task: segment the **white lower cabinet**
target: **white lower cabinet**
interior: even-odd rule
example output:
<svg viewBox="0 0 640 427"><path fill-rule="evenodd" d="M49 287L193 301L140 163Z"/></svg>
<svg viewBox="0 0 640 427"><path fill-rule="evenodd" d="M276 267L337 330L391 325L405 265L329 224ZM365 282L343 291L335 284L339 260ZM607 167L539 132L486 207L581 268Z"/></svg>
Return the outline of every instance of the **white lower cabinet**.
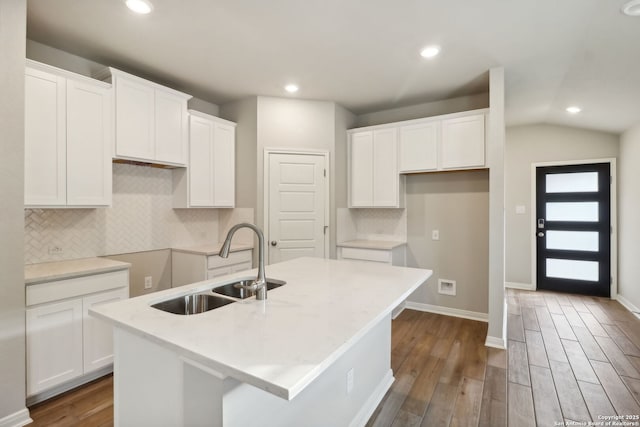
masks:
<svg viewBox="0 0 640 427"><path fill-rule="evenodd" d="M27 286L26 330L27 352L27 396L32 397L43 392L52 395L65 391L65 384L77 385L83 377L113 363L113 334L111 325L89 315L89 310L94 306L129 298L129 277L128 270L119 271L31 285ZM52 389L57 392L50 393Z"/></svg>
<svg viewBox="0 0 640 427"><path fill-rule="evenodd" d="M252 268L252 249L242 250L230 253L228 258L223 258L218 255L210 255L206 253L182 252L184 251L174 249L172 252L172 287L177 287L237 272L248 270Z"/></svg>
<svg viewBox="0 0 640 427"><path fill-rule="evenodd" d="M83 322L82 299L76 299L62 302L48 304L26 309L27 344L27 394L32 395L82 375L83 371Z"/></svg>

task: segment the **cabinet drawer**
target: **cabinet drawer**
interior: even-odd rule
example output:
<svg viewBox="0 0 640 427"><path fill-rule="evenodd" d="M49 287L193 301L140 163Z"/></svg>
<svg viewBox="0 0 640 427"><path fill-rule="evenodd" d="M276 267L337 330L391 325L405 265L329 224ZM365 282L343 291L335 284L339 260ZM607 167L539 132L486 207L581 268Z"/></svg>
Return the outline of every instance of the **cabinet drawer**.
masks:
<svg viewBox="0 0 640 427"><path fill-rule="evenodd" d="M66 299L102 291L124 287L128 288L129 282L129 270L123 270L93 275L79 277L31 285L26 286L26 305L31 306L43 303Z"/></svg>
<svg viewBox="0 0 640 427"><path fill-rule="evenodd" d="M388 263L390 264L392 262L391 251L385 250L364 249L358 248L352 248L343 247L341 250L341 259L348 259Z"/></svg>
<svg viewBox="0 0 640 427"><path fill-rule="evenodd" d="M241 263L246 262L251 262L252 258L252 250L244 250L242 251L234 252L230 253L228 258L223 258L217 255L213 256L209 256L207 259L207 268L209 269L232 265Z"/></svg>

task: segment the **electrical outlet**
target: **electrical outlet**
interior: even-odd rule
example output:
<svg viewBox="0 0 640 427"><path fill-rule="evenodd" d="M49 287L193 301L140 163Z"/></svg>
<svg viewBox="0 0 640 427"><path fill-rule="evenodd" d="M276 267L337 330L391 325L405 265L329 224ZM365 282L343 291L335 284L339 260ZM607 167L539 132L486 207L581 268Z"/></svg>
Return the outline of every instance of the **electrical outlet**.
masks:
<svg viewBox="0 0 640 427"><path fill-rule="evenodd" d="M346 384L347 390L347 395L351 394L353 390L354 386L354 368L351 368L347 373L346 382L348 383Z"/></svg>
<svg viewBox="0 0 640 427"><path fill-rule="evenodd" d="M435 229L437 230L432 230L432 240L436 241L439 240L439 230Z"/></svg>
<svg viewBox="0 0 640 427"><path fill-rule="evenodd" d="M144 279L144 289L151 289L153 285L152 276L146 276Z"/></svg>
<svg viewBox="0 0 640 427"><path fill-rule="evenodd" d="M48 251L49 255L60 255L64 254L64 250L62 247L54 245L48 247Z"/></svg>

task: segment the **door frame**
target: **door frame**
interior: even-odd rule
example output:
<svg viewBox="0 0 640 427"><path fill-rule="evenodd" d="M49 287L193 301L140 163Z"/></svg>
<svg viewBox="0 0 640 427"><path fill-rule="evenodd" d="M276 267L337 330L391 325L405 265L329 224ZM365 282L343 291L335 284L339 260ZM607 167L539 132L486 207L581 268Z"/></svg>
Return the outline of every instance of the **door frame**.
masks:
<svg viewBox="0 0 640 427"><path fill-rule="evenodd" d="M531 270L532 290L537 290L537 239L534 237L537 232L537 186L536 171L537 167L578 165L583 164L609 163L611 176L610 201L611 238L610 241L610 263L611 273L610 298L613 300L617 299L617 281L618 277L617 254L617 181L616 158L601 158L597 159L573 160L561 161L539 162L531 163L531 207L530 211L531 229Z"/></svg>
<svg viewBox="0 0 640 427"><path fill-rule="evenodd" d="M265 232L265 246L270 241L269 228L270 221L269 208L269 204L270 184L269 180L270 172L270 155L273 154L309 155L320 156L324 157L325 167L327 171L325 182L324 212L325 211L324 227L326 227L327 233L325 233L324 246L324 259L330 258L330 237L331 233L330 220L330 179L331 175L330 154L328 150L304 149L298 148L294 149L284 148L264 148L263 165L263 229ZM267 246L267 263L270 263L268 247Z"/></svg>

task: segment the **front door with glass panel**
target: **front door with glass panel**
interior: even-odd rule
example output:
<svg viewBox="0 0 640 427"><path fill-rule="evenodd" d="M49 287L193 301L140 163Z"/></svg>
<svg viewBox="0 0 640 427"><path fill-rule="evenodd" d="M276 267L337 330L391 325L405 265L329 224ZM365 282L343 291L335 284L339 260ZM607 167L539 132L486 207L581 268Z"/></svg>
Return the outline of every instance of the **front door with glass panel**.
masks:
<svg viewBox="0 0 640 427"><path fill-rule="evenodd" d="M610 213L610 163L599 163L596 164L542 167L536 167L537 181L537 215L536 228L537 250L537 288L565 292L609 297L611 280L610 251L611 228Z"/></svg>

